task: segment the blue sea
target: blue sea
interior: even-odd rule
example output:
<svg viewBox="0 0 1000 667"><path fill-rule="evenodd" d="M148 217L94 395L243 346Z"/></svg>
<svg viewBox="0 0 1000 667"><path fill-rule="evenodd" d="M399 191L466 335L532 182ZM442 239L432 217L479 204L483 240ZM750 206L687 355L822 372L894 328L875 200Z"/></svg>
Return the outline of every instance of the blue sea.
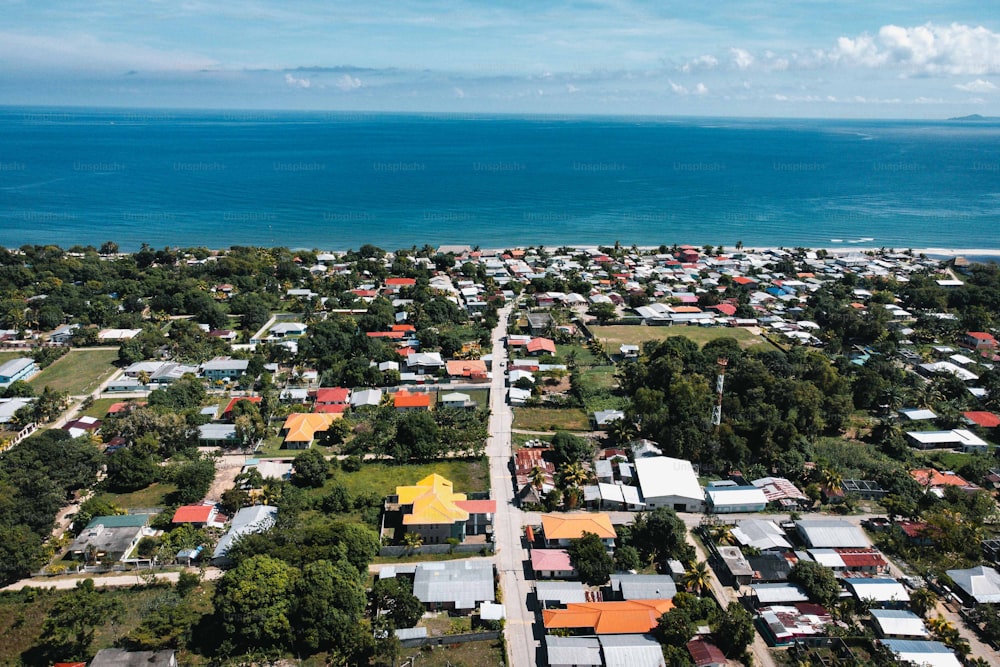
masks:
<svg viewBox="0 0 1000 667"><path fill-rule="evenodd" d="M443 243L506 247L517 245L670 244L833 247L846 246L1000 248L1000 122L792 120L616 117L471 116L337 113L49 109L0 107L0 245L13 247L25 244L96 245L113 239L126 251L141 247L261 245L345 250L370 242L387 249Z"/></svg>

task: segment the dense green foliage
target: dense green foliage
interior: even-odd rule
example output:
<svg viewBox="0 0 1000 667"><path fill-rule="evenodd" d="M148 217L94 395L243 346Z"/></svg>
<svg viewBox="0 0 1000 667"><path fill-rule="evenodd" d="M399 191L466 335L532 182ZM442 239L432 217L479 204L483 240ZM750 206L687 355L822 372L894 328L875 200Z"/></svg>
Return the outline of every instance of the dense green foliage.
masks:
<svg viewBox="0 0 1000 667"><path fill-rule="evenodd" d="M588 586L600 586L607 582L613 569L613 561L603 541L595 534L585 532L581 538L574 540L567 550L569 554L571 563L579 575L581 581Z"/></svg>

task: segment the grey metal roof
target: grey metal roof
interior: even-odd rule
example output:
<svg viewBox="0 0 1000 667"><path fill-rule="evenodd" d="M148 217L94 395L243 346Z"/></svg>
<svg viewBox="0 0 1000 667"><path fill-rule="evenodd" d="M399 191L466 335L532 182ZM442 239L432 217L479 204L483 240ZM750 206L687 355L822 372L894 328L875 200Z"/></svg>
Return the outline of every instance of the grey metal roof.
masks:
<svg viewBox="0 0 1000 667"><path fill-rule="evenodd" d="M474 609L481 601L495 601L495 592L493 562L486 560L468 560L464 561L448 561L417 564L414 575L414 595L424 603L453 603L457 609Z"/></svg>
<svg viewBox="0 0 1000 667"><path fill-rule="evenodd" d="M665 667L665 662L660 644L649 635L628 634L626 635L601 635L599 639L604 655L606 667Z"/></svg>
<svg viewBox="0 0 1000 667"><path fill-rule="evenodd" d="M551 635L545 635L546 651L549 665L573 665L581 667L588 666L603 666L600 643L596 637L562 637Z"/></svg>
<svg viewBox="0 0 1000 667"><path fill-rule="evenodd" d="M564 581L537 581L535 585L536 597L539 602L551 601L563 604L574 603L581 603L586 602L586 597L585 590L581 582Z"/></svg>
<svg viewBox="0 0 1000 667"><path fill-rule="evenodd" d="M773 521L762 519L746 519L741 521L731 531L733 536L741 546L751 546L763 551L773 549L790 549L792 546L785 537L784 531Z"/></svg>
<svg viewBox="0 0 1000 667"><path fill-rule="evenodd" d="M860 528L845 520L835 519L810 519L797 521L796 525L804 541L811 547L817 548L832 547L852 547L865 548L870 547L871 543Z"/></svg>
<svg viewBox="0 0 1000 667"><path fill-rule="evenodd" d="M176 667L177 662L174 650L149 651L127 651L123 649L112 648L99 651L90 663L90 667Z"/></svg>
<svg viewBox="0 0 1000 667"><path fill-rule="evenodd" d="M1000 602L1000 574L992 567L979 566L964 570L956 569L947 571L947 575L970 597L980 604Z"/></svg>
<svg viewBox="0 0 1000 667"><path fill-rule="evenodd" d="M676 594L677 590L675 582L669 575L614 574L610 578L612 589L622 596L622 600L651 600L672 599Z"/></svg>
<svg viewBox="0 0 1000 667"><path fill-rule="evenodd" d="M232 519L229 530L219 541L213 553L213 558L224 556L233 542L239 537L245 534L265 531L273 525L278 511L276 507L259 505L240 509Z"/></svg>
<svg viewBox="0 0 1000 667"><path fill-rule="evenodd" d="M807 602L809 598L803 589L797 585L784 583L777 583L773 584L757 584L752 587L753 594L757 597L761 605L794 602Z"/></svg>
<svg viewBox="0 0 1000 667"><path fill-rule="evenodd" d="M930 636L922 618L909 610L879 609L872 609L870 613L873 619L878 625L884 635L899 636L903 635L925 637Z"/></svg>

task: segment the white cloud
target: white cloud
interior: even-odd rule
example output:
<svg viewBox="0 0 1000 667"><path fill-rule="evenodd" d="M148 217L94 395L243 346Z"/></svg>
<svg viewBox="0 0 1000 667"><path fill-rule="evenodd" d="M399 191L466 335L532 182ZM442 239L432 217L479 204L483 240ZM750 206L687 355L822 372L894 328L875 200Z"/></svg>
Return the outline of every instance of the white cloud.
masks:
<svg viewBox="0 0 1000 667"><path fill-rule="evenodd" d="M453 89L454 96L459 99L464 99L466 95L462 88L456 86Z"/></svg>
<svg viewBox="0 0 1000 667"><path fill-rule="evenodd" d="M349 74L344 74L336 80L334 85L338 88L345 91L353 90L361 87L362 83L359 78L350 76Z"/></svg>
<svg viewBox="0 0 1000 667"><path fill-rule="evenodd" d="M37 35L7 32L0 32L0 61L5 62L5 68L43 67L66 68L73 70L110 69L149 71L194 71L216 67L218 62L200 54L171 50L162 50L135 44L107 41L90 34Z"/></svg>
<svg viewBox="0 0 1000 667"><path fill-rule="evenodd" d="M704 55L689 61L678 68L681 72L688 73L695 71L711 70L717 67L719 62L715 56L708 54L710 55Z"/></svg>
<svg viewBox="0 0 1000 667"><path fill-rule="evenodd" d="M566 86L566 92L571 94L579 92L580 90L578 87L572 84L567 83Z"/></svg>
<svg viewBox="0 0 1000 667"><path fill-rule="evenodd" d="M909 75L975 75L1000 73L1000 34L981 26L975 27L955 23L945 26L928 23L922 26L908 27L885 25L880 28L876 37L866 33L854 38L839 37L836 48L827 54L829 61L868 67L894 67Z"/></svg>
<svg viewBox="0 0 1000 667"><path fill-rule="evenodd" d="M670 86L672 91L676 94L681 95L688 95L688 90L685 86L678 84L671 80L667 80Z"/></svg>
<svg viewBox="0 0 1000 667"><path fill-rule="evenodd" d="M957 84L953 87L959 90L967 92L975 92L979 93L996 91L997 87L996 85L989 81L981 79L977 79L973 81L965 84Z"/></svg>
<svg viewBox="0 0 1000 667"><path fill-rule="evenodd" d="M744 49L738 48L731 48L730 53L732 57L734 65L740 70L745 70L751 67L755 61L754 56Z"/></svg>
<svg viewBox="0 0 1000 667"><path fill-rule="evenodd" d="M294 88L307 89L311 87L311 81L306 78L298 78L289 73L285 73L285 81L288 86Z"/></svg>
<svg viewBox="0 0 1000 667"><path fill-rule="evenodd" d="M703 83L699 82L695 88L694 92L698 95L704 95L708 93L708 89Z"/></svg>

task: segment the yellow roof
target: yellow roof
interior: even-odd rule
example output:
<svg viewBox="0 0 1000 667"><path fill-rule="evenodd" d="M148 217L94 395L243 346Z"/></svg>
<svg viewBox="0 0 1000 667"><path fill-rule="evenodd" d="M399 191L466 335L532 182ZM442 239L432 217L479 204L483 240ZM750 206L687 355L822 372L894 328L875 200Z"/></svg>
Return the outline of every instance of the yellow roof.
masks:
<svg viewBox="0 0 1000 667"><path fill-rule="evenodd" d="M546 514L541 516L541 520L545 538L549 540L568 539L580 539L585 531L595 534L602 539L616 538L617 534L611 522L609 515L604 513L589 513L585 514L563 515Z"/></svg>
<svg viewBox="0 0 1000 667"><path fill-rule="evenodd" d="M317 432L326 431L334 420L335 415L323 413L292 413L286 419L283 428L287 433L285 442L310 442L314 439Z"/></svg>
<svg viewBox="0 0 1000 667"><path fill-rule="evenodd" d="M405 514L403 518L403 525L441 524L468 520L469 515L467 511L455 505L456 501L465 501L467 495L453 492L453 482L437 474L431 474L411 486L399 486L396 490L400 505L412 505L412 512Z"/></svg>

